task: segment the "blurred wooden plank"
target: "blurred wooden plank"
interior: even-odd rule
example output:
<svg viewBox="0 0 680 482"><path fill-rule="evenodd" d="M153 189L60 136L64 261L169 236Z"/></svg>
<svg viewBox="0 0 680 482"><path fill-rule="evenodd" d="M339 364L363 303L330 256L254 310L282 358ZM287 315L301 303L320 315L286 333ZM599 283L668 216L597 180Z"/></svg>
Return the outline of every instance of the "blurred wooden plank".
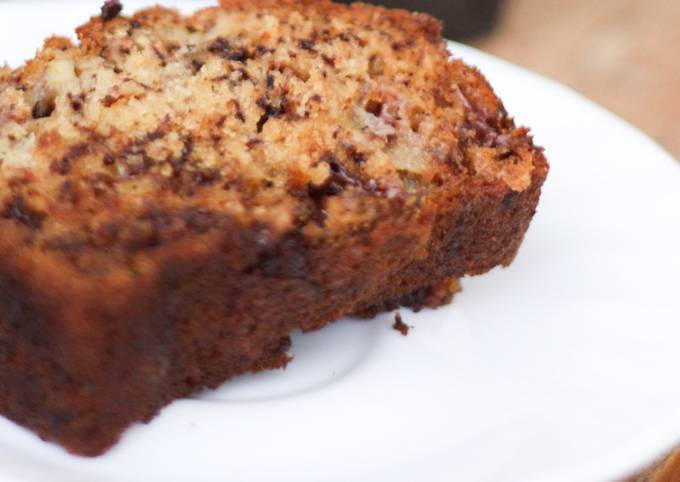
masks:
<svg viewBox="0 0 680 482"><path fill-rule="evenodd" d="M498 30L490 37L474 42L477 47L558 80L572 87L641 128L680 158L680 36L680 1L675 0L523 0L507 0Z"/></svg>

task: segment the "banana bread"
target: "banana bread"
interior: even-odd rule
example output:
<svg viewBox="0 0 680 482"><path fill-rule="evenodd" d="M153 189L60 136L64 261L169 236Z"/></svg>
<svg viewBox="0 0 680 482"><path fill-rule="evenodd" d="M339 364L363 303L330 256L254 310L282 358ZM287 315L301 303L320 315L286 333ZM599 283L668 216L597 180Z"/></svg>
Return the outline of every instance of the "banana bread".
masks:
<svg viewBox="0 0 680 482"><path fill-rule="evenodd" d="M150 420L166 404L244 373L286 366L291 330L311 331L350 313L368 315L400 305L433 307L449 301L459 278L511 263L533 216L549 166L525 128L517 128L480 72L450 58L437 21L425 15L360 4L345 6L322 0L222 0L221 5L186 16L158 6L124 18L116 1L108 1L100 14L78 29L79 43L50 37L36 57L18 69L0 68L0 413L75 454L94 456L108 450L131 423Z"/></svg>

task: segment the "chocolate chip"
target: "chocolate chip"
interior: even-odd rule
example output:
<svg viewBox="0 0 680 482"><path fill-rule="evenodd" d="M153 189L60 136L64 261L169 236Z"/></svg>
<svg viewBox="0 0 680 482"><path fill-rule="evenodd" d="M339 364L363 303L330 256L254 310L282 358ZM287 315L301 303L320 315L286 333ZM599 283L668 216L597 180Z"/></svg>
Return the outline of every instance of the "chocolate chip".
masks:
<svg viewBox="0 0 680 482"><path fill-rule="evenodd" d="M247 70L241 68L236 70L240 75L240 81L251 80L251 78Z"/></svg>
<svg viewBox="0 0 680 482"><path fill-rule="evenodd" d="M183 145L180 159L181 163L185 163L189 158L194 148L194 142L193 137L189 136L184 141Z"/></svg>
<svg viewBox="0 0 680 482"><path fill-rule="evenodd" d="M260 108L264 110L264 113L259 120L257 124L257 131L258 133L262 132L264 126L270 118L278 116L285 113L288 103L286 96L282 95L276 103L268 100L266 96L262 96L258 99L257 104Z"/></svg>
<svg viewBox="0 0 680 482"><path fill-rule="evenodd" d="M357 150L357 148L352 145L348 147L347 146L346 151L348 156L355 164L359 165L364 164L367 160L367 155Z"/></svg>
<svg viewBox="0 0 680 482"><path fill-rule="evenodd" d="M321 57L325 64L330 67L335 67L335 60L327 55L326 54L322 54Z"/></svg>
<svg viewBox="0 0 680 482"><path fill-rule="evenodd" d="M111 165L115 164L115 159L111 154L107 153L108 154L105 154L102 160L102 161L105 166L113 166Z"/></svg>
<svg viewBox="0 0 680 482"><path fill-rule="evenodd" d="M53 98L44 98L37 101L34 105L32 109L32 115L33 119L37 119L49 117L55 109L55 102Z"/></svg>
<svg viewBox="0 0 680 482"><path fill-rule="evenodd" d="M245 117L240 104L236 99L232 100L232 105L234 106L236 118L243 123L245 123Z"/></svg>
<svg viewBox="0 0 680 482"><path fill-rule="evenodd" d="M398 42L394 42L392 45L392 49L396 51L398 51L406 47L412 47L416 43L414 39L409 39L407 40Z"/></svg>
<svg viewBox="0 0 680 482"><path fill-rule="evenodd" d="M204 62L201 61L197 59L192 59L191 62L191 69L193 74L197 74L202 68L204 66Z"/></svg>
<svg viewBox="0 0 680 482"><path fill-rule="evenodd" d="M312 40L306 39L302 39L304 40L300 40L298 44L301 49L306 50L312 52L316 52L314 48L316 44L316 42Z"/></svg>
<svg viewBox="0 0 680 482"><path fill-rule="evenodd" d="M71 102L70 103L72 109L77 112L80 112L84 104L85 99L85 95L81 93L75 98L74 99L70 93L67 95Z"/></svg>
<svg viewBox="0 0 680 482"><path fill-rule="evenodd" d="M102 100L102 104L107 108L112 106L118 99L118 98L112 96L107 94Z"/></svg>
<svg viewBox="0 0 680 482"><path fill-rule="evenodd" d="M355 186L361 183L351 175L337 159L332 153L326 153L322 158L322 162L326 162L329 166L330 170L330 174L321 185L316 185L310 184L308 188L309 197L318 202L324 199L325 197L337 195L343 192L346 187L350 185Z"/></svg>
<svg viewBox="0 0 680 482"><path fill-rule="evenodd" d="M123 6L119 0L106 0L101 9L101 18L104 22L109 21L117 17L121 13Z"/></svg>
<svg viewBox="0 0 680 482"><path fill-rule="evenodd" d="M15 195L10 201L6 203L3 213L3 217L16 220L16 221L33 229L40 229L46 216L44 213L37 210L28 205L22 195Z"/></svg>
<svg viewBox="0 0 680 482"><path fill-rule="evenodd" d="M280 350L283 352L287 352L292 347L292 343L291 338L287 336L281 340L280 346Z"/></svg>
<svg viewBox="0 0 680 482"><path fill-rule="evenodd" d="M222 37L218 37L208 46L207 50L212 53L218 55L227 60L242 62L244 62L250 57L247 51L242 47L235 47L226 39Z"/></svg>
<svg viewBox="0 0 680 482"><path fill-rule="evenodd" d="M263 45L257 45L255 49L255 56L259 57L264 55L268 53L273 53L274 49L269 48Z"/></svg>
<svg viewBox="0 0 680 482"><path fill-rule="evenodd" d="M365 110L370 113L379 118L381 114L384 106L383 102L382 102L372 99L367 102L365 106Z"/></svg>
<svg viewBox="0 0 680 482"><path fill-rule="evenodd" d="M193 179L194 183L198 185L203 186L211 185L221 180L221 174L219 170L215 169L206 169L194 172L193 174Z"/></svg>

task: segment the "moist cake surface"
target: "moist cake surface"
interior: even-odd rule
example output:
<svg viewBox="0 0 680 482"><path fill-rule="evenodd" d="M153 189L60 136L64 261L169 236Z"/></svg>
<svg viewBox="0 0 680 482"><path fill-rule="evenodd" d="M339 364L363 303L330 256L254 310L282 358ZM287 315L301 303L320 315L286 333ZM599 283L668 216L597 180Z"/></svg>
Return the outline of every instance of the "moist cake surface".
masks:
<svg viewBox="0 0 680 482"><path fill-rule="evenodd" d="M459 62L451 62L437 33L438 25L432 18L363 7L323 7L310 3L304 10L243 8L209 9L185 20L171 10L151 9L129 19L96 20L79 29L80 47L63 39L51 38L37 58L16 73L5 69L1 78L0 121L1 191L5 199L4 215L28 226L47 249L62 250L77 243L88 249L132 249L170 240L184 228L157 231L149 213L172 214L192 208L205 210L206 216L227 215L244 226L262 225L279 234L298 227L311 237L338 235L372 222L394 199L410 203L468 183L471 177L484 182L500 181L517 193L530 186L533 154L526 132L514 129L485 85Z"/></svg>
<svg viewBox="0 0 680 482"><path fill-rule="evenodd" d="M418 308L446 303L458 288L457 278L511 263L533 215L548 165L525 128L517 128L481 74L449 55L440 36L438 22L428 16L358 4L343 7L326 1L260 0L251 2L227 1L188 17L158 6L124 18L113 1L78 30L78 44L53 36L35 58L19 69L0 68L0 364L0 412L74 452L93 456L111 446L130 423L151 418L166 403L241 373L286 365L290 331L315 329L346 314L368 315L403 304Z"/></svg>

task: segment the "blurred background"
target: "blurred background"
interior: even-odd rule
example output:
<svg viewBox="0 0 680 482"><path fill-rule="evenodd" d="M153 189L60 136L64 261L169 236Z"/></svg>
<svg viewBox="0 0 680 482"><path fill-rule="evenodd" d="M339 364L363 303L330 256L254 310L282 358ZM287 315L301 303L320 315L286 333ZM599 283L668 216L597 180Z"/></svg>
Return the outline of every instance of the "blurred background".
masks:
<svg viewBox="0 0 680 482"><path fill-rule="evenodd" d="M574 88L648 133L676 157L680 159L680 0L506 0L500 2L498 14L494 29L484 35L468 39L472 45L557 80ZM465 3L473 6L474 0Z"/></svg>

